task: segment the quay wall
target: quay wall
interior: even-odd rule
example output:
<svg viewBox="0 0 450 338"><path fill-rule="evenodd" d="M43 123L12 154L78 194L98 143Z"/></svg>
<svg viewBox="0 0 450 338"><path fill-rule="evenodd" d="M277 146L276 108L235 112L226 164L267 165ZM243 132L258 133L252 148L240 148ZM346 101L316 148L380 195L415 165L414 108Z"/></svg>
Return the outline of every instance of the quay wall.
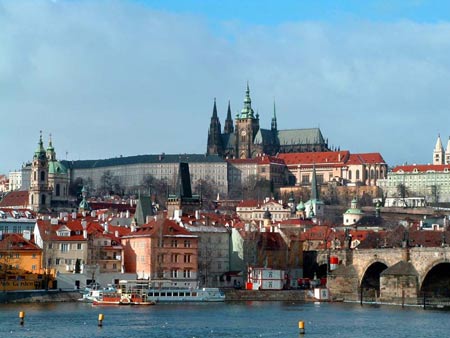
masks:
<svg viewBox="0 0 450 338"><path fill-rule="evenodd" d="M20 291L0 292L0 303L36 303L59 302L71 302L76 301L83 296L78 292L74 291L66 292L68 291L50 290L40 290L36 291Z"/></svg>
<svg viewBox="0 0 450 338"><path fill-rule="evenodd" d="M306 301L308 297L307 296L306 291L302 290L245 290L225 289L224 291L227 301Z"/></svg>

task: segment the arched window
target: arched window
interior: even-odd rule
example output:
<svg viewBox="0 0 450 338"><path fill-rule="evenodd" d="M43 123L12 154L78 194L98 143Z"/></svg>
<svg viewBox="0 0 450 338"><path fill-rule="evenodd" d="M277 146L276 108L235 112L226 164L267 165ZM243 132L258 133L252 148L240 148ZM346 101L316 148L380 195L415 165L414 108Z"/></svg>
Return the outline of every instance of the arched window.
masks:
<svg viewBox="0 0 450 338"><path fill-rule="evenodd" d="M37 179L37 173L38 172L34 171L34 181L38 180Z"/></svg>
<svg viewBox="0 0 450 338"><path fill-rule="evenodd" d="M372 180L375 176L374 169L371 169L370 173L370 177Z"/></svg>
<svg viewBox="0 0 450 338"><path fill-rule="evenodd" d="M34 195L31 195L31 205L35 204L34 203Z"/></svg>
<svg viewBox="0 0 450 338"><path fill-rule="evenodd" d="M356 170L356 180L359 180L360 178L360 171L358 170Z"/></svg>
<svg viewBox="0 0 450 338"><path fill-rule="evenodd" d="M56 184L55 194L56 196L60 196L60 184Z"/></svg>
<svg viewBox="0 0 450 338"><path fill-rule="evenodd" d="M46 196L47 195L43 194L41 196L41 204L44 205L46 204Z"/></svg>
<svg viewBox="0 0 450 338"><path fill-rule="evenodd" d="M349 170L348 175L348 179L351 180L352 180L352 172L353 171Z"/></svg>
<svg viewBox="0 0 450 338"><path fill-rule="evenodd" d="M45 181L45 171L41 171L40 175L40 179L41 181Z"/></svg>

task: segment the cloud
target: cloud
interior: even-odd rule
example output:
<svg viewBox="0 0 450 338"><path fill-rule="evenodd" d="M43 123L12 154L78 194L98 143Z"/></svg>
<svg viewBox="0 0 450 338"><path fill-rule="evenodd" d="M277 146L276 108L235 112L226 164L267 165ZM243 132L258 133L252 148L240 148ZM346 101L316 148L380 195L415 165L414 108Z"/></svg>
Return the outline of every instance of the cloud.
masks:
<svg viewBox="0 0 450 338"><path fill-rule="evenodd" d="M0 136L5 156L0 167L0 173L19 168L22 163L31 159L41 128L45 134L52 133L59 158L78 159L101 158L150 153L205 152L207 131L214 97L217 97L219 112L223 122L229 98L234 112L241 110L246 82L250 82L253 105L259 112L264 126L269 128L274 97L277 103L278 128L304 128L320 126L329 143L354 152L380 152L390 164L406 162L429 162L438 132L445 138L449 123L450 25L446 22L429 24L401 21L388 23L351 20L340 22L300 21L268 26L248 24L239 21L221 22L212 26L203 15L171 13L124 1L42 1L20 1L0 1L0 106L3 128Z"/></svg>

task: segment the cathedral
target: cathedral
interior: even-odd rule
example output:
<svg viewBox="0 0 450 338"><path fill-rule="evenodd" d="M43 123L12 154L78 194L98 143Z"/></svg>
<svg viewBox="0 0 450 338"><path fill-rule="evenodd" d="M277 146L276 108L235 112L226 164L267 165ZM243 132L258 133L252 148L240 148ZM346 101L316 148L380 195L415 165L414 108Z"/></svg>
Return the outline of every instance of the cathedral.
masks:
<svg viewBox="0 0 450 338"><path fill-rule="evenodd" d="M207 150L207 155L217 155L227 158L237 158L246 159L266 155L274 156L278 153L309 152L315 151L319 152L328 151L328 142L325 141L319 128L300 129L278 130L275 104L270 129L261 129L259 122L259 114L254 112L251 105L250 90L247 83L247 87L243 107L240 114L238 113L235 118L234 125L231 113L230 103L228 103L228 109L223 131L218 117L216 103L215 99L208 135Z"/></svg>

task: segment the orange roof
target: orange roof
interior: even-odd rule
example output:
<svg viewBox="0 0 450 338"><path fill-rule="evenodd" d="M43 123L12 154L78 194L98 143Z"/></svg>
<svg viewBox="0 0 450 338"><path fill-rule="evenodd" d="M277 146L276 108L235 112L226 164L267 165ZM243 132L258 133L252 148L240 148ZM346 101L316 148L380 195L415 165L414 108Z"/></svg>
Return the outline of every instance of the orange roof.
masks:
<svg viewBox="0 0 450 338"><path fill-rule="evenodd" d="M0 207L24 207L28 206L28 191L10 191L0 202Z"/></svg>
<svg viewBox="0 0 450 338"><path fill-rule="evenodd" d="M41 250L38 246L30 241L25 239L22 235L13 233L6 233L8 234L4 234L2 240L0 240L0 251L11 250L16 251L20 250L29 251Z"/></svg>
<svg viewBox="0 0 450 338"><path fill-rule="evenodd" d="M350 154L349 151L338 151L334 152L314 152L292 153L282 153L278 154L278 158L282 159L287 165L298 164L314 164L318 165L331 164L343 164L348 158Z"/></svg>
<svg viewBox="0 0 450 338"><path fill-rule="evenodd" d="M257 157L248 159L227 159L227 162L234 164L246 164L246 163L250 164L254 163L255 164L285 164L285 163L282 158L271 156L259 156L261 157Z"/></svg>
<svg viewBox="0 0 450 338"><path fill-rule="evenodd" d="M129 232L131 233L125 237L156 236L169 236L167 237L174 236L191 236L192 234L191 232L184 228L174 221L166 218L163 219L153 220L139 228L137 228L135 232Z"/></svg>
<svg viewBox="0 0 450 338"><path fill-rule="evenodd" d="M364 153L360 154L351 154L349 160L345 163L349 165L354 164L374 164L385 163L384 159L383 158L380 153Z"/></svg>
<svg viewBox="0 0 450 338"><path fill-rule="evenodd" d="M450 171L450 165L433 165L429 164L425 165L417 165L413 164L415 165L408 165L398 166L392 169L392 172L401 172L399 171L406 172L412 172L416 170L418 172L424 172L431 171L442 172L446 169Z"/></svg>
<svg viewBox="0 0 450 338"><path fill-rule="evenodd" d="M247 207L257 207L261 204L256 200L243 200L236 206L240 208Z"/></svg>

